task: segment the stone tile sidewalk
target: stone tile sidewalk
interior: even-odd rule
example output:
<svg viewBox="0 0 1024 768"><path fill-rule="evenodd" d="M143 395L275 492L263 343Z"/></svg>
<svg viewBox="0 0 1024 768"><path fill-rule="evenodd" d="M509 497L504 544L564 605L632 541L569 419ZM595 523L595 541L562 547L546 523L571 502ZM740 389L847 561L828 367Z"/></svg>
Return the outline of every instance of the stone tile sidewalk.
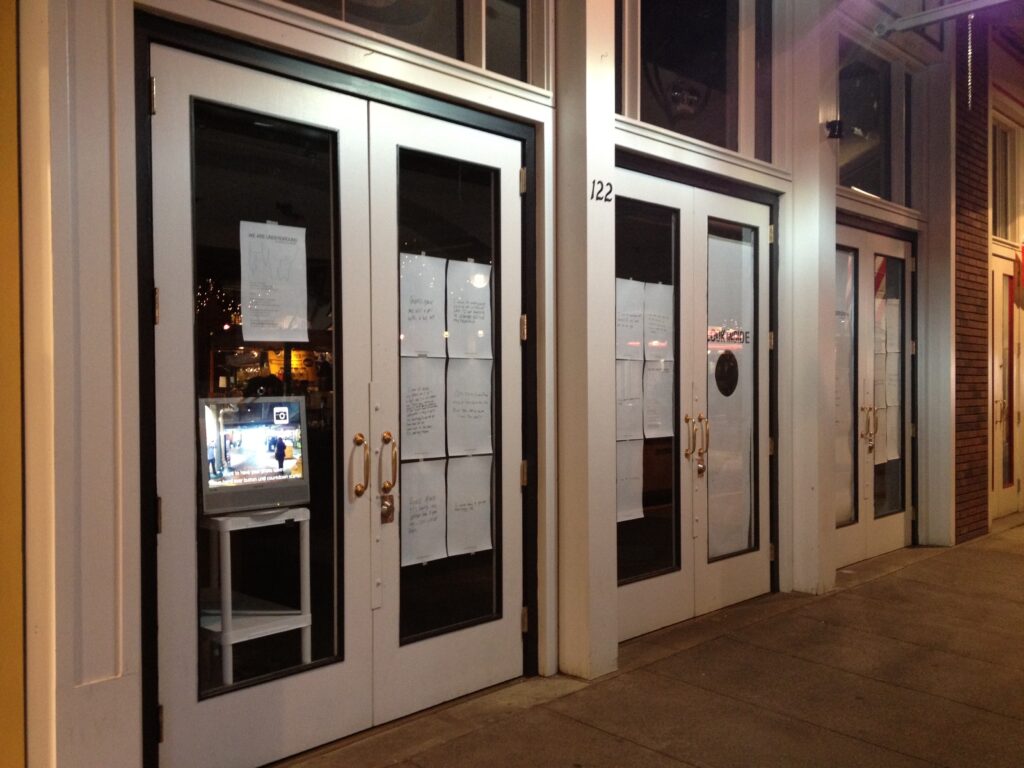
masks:
<svg viewBox="0 0 1024 768"><path fill-rule="evenodd" d="M1024 526L1000 531L953 549L907 549L841 570L836 591L824 596L770 595L644 636L620 646L620 670L591 683L561 676L521 680L352 737L279 764L279 768L349 768L397 765L422 768L507 767L625 768L631 766L957 766L1024 766Z"/></svg>

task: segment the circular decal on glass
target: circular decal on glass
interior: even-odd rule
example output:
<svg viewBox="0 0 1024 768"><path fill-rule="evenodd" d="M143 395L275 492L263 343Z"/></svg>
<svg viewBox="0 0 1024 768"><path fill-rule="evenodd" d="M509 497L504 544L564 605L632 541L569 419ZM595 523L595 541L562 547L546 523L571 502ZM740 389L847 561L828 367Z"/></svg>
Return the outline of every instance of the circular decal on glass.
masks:
<svg viewBox="0 0 1024 768"><path fill-rule="evenodd" d="M725 350L719 357L715 369L715 378L717 386L723 396L728 397L732 395L736 389L738 384L738 363L735 355L731 351Z"/></svg>

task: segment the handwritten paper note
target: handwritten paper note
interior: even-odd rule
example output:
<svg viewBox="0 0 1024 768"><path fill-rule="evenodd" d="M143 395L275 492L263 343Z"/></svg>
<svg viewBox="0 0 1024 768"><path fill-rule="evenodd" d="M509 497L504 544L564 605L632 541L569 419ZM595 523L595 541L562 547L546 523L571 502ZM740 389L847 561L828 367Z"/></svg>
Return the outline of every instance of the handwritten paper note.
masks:
<svg viewBox="0 0 1024 768"><path fill-rule="evenodd" d="M886 390L886 354L874 354L873 377L873 392L874 398L873 403L874 407L881 409L886 407L887 403Z"/></svg>
<svg viewBox="0 0 1024 768"><path fill-rule="evenodd" d="M449 260L447 274L447 312L448 354L450 358L492 358L491 265Z"/></svg>
<svg viewBox="0 0 1024 768"><path fill-rule="evenodd" d="M455 458L449 460L447 480L447 555L452 556L488 550L492 548L491 522L492 516L491 494L492 484L492 455Z"/></svg>
<svg viewBox="0 0 1024 768"><path fill-rule="evenodd" d="M239 227L241 262L241 283L242 333L244 341L308 342L306 262L306 233L304 228L245 221L241 221Z"/></svg>
<svg viewBox="0 0 1024 768"><path fill-rule="evenodd" d="M642 498L643 480L643 439L616 442L616 517L618 522L642 518L644 514Z"/></svg>
<svg viewBox="0 0 1024 768"><path fill-rule="evenodd" d="M900 299L887 299L885 303L886 329L886 352L899 352L901 348L901 336Z"/></svg>
<svg viewBox="0 0 1024 768"><path fill-rule="evenodd" d="M646 360L674 360L674 293L673 286L650 283L644 283L644 343Z"/></svg>
<svg viewBox="0 0 1024 768"><path fill-rule="evenodd" d="M407 356L445 357L445 275L446 259L402 253L400 259L400 355Z"/></svg>
<svg viewBox="0 0 1024 768"><path fill-rule="evenodd" d="M449 455L492 453L493 449L491 424L492 360L462 359L450 359L448 365L447 392L447 427Z"/></svg>
<svg viewBox="0 0 1024 768"><path fill-rule="evenodd" d="M900 459L901 455L901 443L902 427L901 416L902 412L900 407L891 406L886 409L887 455L886 459L890 461Z"/></svg>
<svg viewBox="0 0 1024 768"><path fill-rule="evenodd" d="M644 365L643 361L623 360L616 360L616 440L643 439L643 373Z"/></svg>
<svg viewBox="0 0 1024 768"><path fill-rule="evenodd" d="M901 404L901 354L898 352L893 352L885 355L885 376L886 404L889 406L897 406Z"/></svg>
<svg viewBox="0 0 1024 768"><path fill-rule="evenodd" d="M406 566L428 562L446 557L446 502L445 460L404 463L401 468L400 494L401 540L401 565Z"/></svg>
<svg viewBox="0 0 1024 768"><path fill-rule="evenodd" d="M616 360L643 360L644 308L644 283L638 281L616 278Z"/></svg>
<svg viewBox="0 0 1024 768"><path fill-rule="evenodd" d="M674 407L673 388L674 382L673 365L672 361L648 361L644 363L643 382L643 419L644 437L649 438L673 436L673 425Z"/></svg>
<svg viewBox="0 0 1024 768"><path fill-rule="evenodd" d="M401 426L402 456L406 459L417 459L441 457L445 456L445 372L446 362L444 358L404 357L401 361Z"/></svg>

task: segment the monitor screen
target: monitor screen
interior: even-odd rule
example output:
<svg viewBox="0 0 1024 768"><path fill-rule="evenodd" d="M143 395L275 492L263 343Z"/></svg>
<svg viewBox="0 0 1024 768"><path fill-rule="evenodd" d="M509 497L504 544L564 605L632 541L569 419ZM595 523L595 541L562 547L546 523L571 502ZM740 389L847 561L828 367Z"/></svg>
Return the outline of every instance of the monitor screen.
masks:
<svg viewBox="0 0 1024 768"><path fill-rule="evenodd" d="M250 398L209 398L199 400L200 470L204 513L209 514L306 504L309 499L308 463L304 456L304 439L306 434L305 401L300 395Z"/></svg>

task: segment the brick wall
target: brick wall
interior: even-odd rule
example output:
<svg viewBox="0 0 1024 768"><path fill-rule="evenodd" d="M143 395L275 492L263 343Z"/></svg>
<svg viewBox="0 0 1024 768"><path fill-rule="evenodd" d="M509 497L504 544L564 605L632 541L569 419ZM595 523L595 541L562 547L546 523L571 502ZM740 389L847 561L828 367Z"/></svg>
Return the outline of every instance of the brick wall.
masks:
<svg viewBox="0 0 1024 768"><path fill-rule="evenodd" d="M988 179L988 25L979 14L973 22L970 90L968 86L968 20L962 17L956 23L956 238L955 316L956 330L956 397L955 407L956 539L958 543L986 533L988 529L988 389L988 290L989 268Z"/></svg>

